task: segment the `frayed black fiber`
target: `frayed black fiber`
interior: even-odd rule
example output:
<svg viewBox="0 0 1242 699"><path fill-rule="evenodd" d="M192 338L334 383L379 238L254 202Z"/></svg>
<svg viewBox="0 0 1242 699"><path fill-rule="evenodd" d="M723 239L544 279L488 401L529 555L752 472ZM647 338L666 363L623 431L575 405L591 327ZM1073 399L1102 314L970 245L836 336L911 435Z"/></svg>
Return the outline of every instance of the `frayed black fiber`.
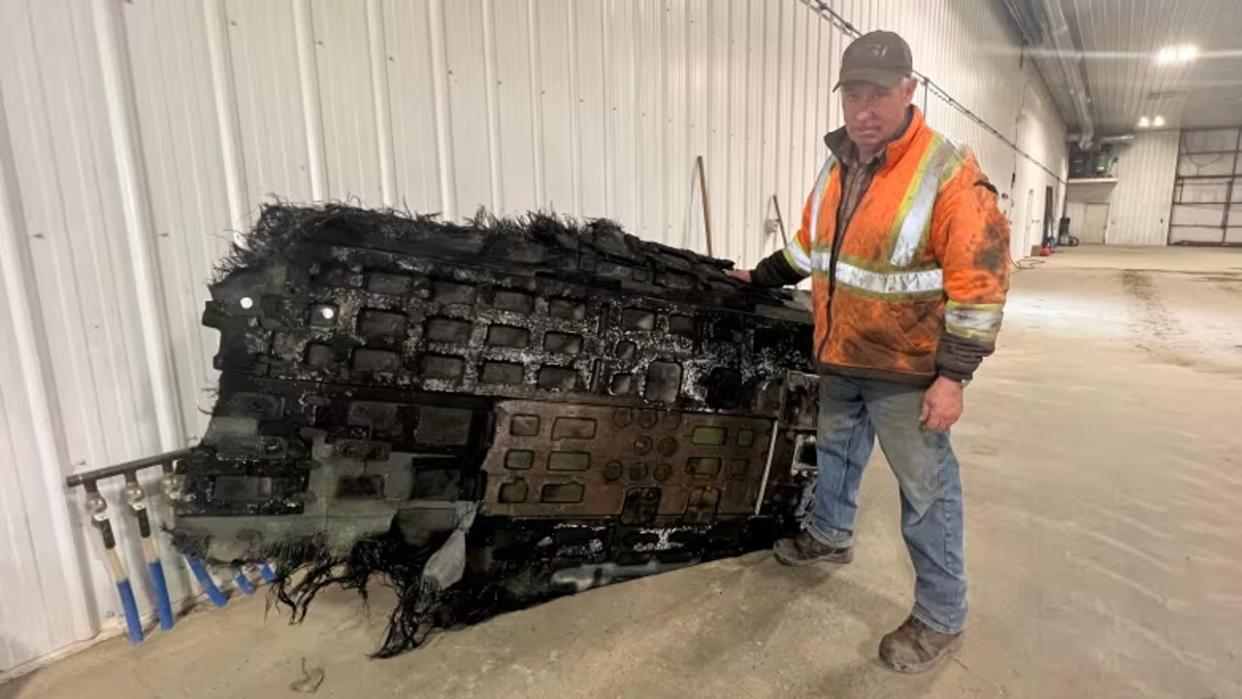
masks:
<svg viewBox="0 0 1242 699"><path fill-rule="evenodd" d="M565 215L540 211L502 217L481 209L472 217L459 224L441 220L438 214L417 214L395 209L367 209L340 203L331 203L315 206L300 206L279 202L263 206L258 220L241 245L236 243L215 268L215 281L223 280L232 272L277 259L283 259L303 241L314 238L321 231L331 231L339 235L376 234L394 240L425 238L443 240L469 233L481 234L484 239L483 257L487 258L491 252L502 252L515 241L537 243L552 249L575 251L585 247L602 254L641 258L651 255L680 257L684 264L704 264L717 269L732 268L732 262L712 258L690 251L643 240L626 233L618 223L607 219L578 220Z"/></svg>
<svg viewBox="0 0 1242 699"><path fill-rule="evenodd" d="M413 214L391 209L366 209L338 203L332 203L313 207L278 203L263 205L259 218L250 232L245 235L243 244L233 243L229 253L216 264L214 281L220 281L233 272L254 265L260 265L272 259L282 259L299 243L322 229L330 227L346 231L368 231L391 226L396 222L428 231L437 230L451 231L460 227L439 221L437 214Z"/></svg>
<svg viewBox="0 0 1242 699"><path fill-rule="evenodd" d="M272 586L272 596L291 611L291 623L300 623L319 592L328 586L339 585L344 589L355 590L366 602L373 579L395 591L398 600L390 613L381 647L370 657L387 658L409 651L421 644L435 623L437 591L423 581L423 571L427 561L436 550L435 546L413 547L394 530L382 535L357 541L346 556L334 556L314 540L285 545L267 553L267 557L275 566L277 579Z"/></svg>

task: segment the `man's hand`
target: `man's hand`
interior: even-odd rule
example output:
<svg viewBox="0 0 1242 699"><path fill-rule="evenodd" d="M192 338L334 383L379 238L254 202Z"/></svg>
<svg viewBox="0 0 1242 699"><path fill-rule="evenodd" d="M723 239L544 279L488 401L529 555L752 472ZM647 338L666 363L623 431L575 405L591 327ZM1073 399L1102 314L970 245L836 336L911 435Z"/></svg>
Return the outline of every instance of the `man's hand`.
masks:
<svg viewBox="0 0 1242 699"><path fill-rule="evenodd" d="M751 272L747 270L732 269L724 271L726 275L743 282L747 283L751 283Z"/></svg>
<svg viewBox="0 0 1242 699"><path fill-rule="evenodd" d="M961 383L939 376L924 394L920 419L923 429L927 431L943 431L949 429L961 416L963 409L963 387Z"/></svg>

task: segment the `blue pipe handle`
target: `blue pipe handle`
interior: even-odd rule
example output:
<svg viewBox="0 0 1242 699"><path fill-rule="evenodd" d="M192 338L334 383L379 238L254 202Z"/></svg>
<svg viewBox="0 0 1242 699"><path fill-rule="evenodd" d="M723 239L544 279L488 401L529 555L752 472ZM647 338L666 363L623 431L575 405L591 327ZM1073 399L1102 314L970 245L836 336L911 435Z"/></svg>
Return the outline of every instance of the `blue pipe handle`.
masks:
<svg viewBox="0 0 1242 699"><path fill-rule="evenodd" d="M276 582L277 576L274 570L267 563L263 563L258 567L260 575L268 584Z"/></svg>
<svg viewBox="0 0 1242 699"><path fill-rule="evenodd" d="M128 578L117 580L116 586L122 603L129 639L135 646L143 641L143 632L131 583Z"/></svg>
<svg viewBox="0 0 1242 699"><path fill-rule="evenodd" d="M200 559L188 555L186 559L194 575L213 603L218 607L224 607L227 603L227 599L213 580Z"/></svg>
<svg viewBox="0 0 1242 699"><path fill-rule="evenodd" d="M152 578L155 590L161 629L166 630L171 629L174 625L174 618L164 572L161 561L157 559L148 563L150 574Z"/></svg>
<svg viewBox="0 0 1242 699"><path fill-rule="evenodd" d="M239 590L249 597L256 592L256 589L246 575L244 571L239 571L236 575L234 579L235 584Z"/></svg>

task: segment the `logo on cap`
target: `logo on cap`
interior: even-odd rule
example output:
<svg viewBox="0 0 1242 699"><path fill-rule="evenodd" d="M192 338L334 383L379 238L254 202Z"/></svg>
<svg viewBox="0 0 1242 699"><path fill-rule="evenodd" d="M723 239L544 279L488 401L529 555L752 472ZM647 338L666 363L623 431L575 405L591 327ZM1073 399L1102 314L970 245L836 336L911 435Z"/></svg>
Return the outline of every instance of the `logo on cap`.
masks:
<svg viewBox="0 0 1242 699"><path fill-rule="evenodd" d="M882 59L886 57L888 50L888 46L878 43L869 45L868 50L869 54L874 58L878 59Z"/></svg>

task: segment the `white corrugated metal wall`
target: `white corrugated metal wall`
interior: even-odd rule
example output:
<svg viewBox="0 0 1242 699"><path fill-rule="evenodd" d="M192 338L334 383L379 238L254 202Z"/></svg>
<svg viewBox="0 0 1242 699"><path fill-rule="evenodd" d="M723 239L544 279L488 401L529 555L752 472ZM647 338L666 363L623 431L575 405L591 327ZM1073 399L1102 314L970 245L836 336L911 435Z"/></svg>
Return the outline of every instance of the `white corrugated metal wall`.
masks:
<svg viewBox="0 0 1242 699"><path fill-rule="evenodd" d="M1138 134L1118 159L1115 170L1118 181L1112 194L1106 240L1107 244L1126 245L1166 245L1168 240L1169 218L1177 160L1179 131L1163 131Z"/></svg>
<svg viewBox="0 0 1242 699"><path fill-rule="evenodd" d="M481 205L505 213L541 207L576 215L613 217L642 237L704 250L702 223L690 176L695 155L706 156L716 253L750 265L780 244L761 232L772 193L793 222L825 151L820 135L841 122L829 90L846 36L820 12L800 0L7 0L0 1L0 306L0 542L6 576L0 602L0 672L117 625L117 607L93 534L61 484L65 474L185 445L202 433L216 337L198 325L211 266L271 195L291 200L347 199L464 217ZM1027 153L1025 157L935 94L919 94L933 126L974 146L986 171L1007 197L1056 184L1065 169L1064 129L1030 68L1023 68L997 6L965 0L844 0L827 4L859 29L894 28L911 39L917 67ZM1014 249L1030 245L1030 226L1017 225ZM123 533L129 533L114 487L108 494ZM174 595L189 590L184 575L173 575ZM131 571L141 560L132 545L127 553Z"/></svg>

